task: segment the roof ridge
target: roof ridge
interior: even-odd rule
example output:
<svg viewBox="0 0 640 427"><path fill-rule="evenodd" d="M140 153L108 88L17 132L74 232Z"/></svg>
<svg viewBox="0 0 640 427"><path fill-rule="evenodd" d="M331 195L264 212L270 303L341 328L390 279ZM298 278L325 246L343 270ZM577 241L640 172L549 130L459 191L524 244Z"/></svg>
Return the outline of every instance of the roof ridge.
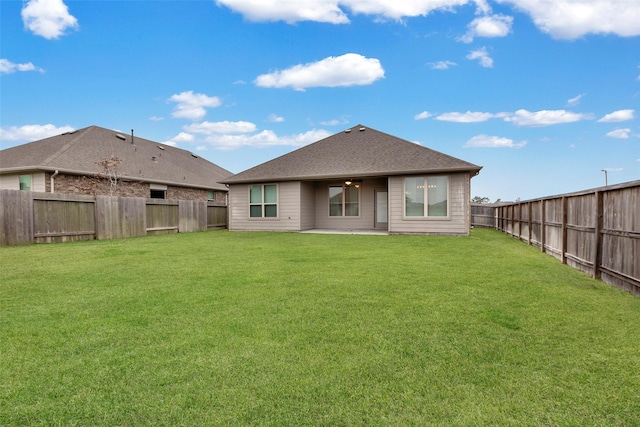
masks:
<svg viewBox="0 0 640 427"><path fill-rule="evenodd" d="M47 166L66 151L76 143L77 143L82 136L88 131L96 126L90 126L85 128L77 130L71 132L67 132L70 134L77 133L79 134L57 151L43 161L41 165L47 165Z"/></svg>

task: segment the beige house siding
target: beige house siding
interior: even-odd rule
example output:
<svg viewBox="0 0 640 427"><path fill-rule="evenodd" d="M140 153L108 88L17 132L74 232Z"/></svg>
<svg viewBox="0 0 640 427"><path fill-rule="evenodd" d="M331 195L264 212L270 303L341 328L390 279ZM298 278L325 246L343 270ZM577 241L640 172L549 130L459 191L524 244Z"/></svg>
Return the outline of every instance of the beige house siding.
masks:
<svg viewBox="0 0 640 427"><path fill-rule="evenodd" d="M23 175L31 175L31 191L38 192L47 192L47 187L45 179L45 172L34 172L32 173L23 173L7 175L0 175L0 189L20 190L19 177Z"/></svg>
<svg viewBox="0 0 640 427"><path fill-rule="evenodd" d="M449 193L448 197L449 213L449 218L427 218L421 219L404 217L404 176L390 177L389 182L389 233L398 233L437 234L468 235L470 227L469 204L470 191L469 186L470 178L468 173L449 174Z"/></svg>
<svg viewBox="0 0 640 427"><path fill-rule="evenodd" d="M234 231L254 230L259 231L299 231L301 222L300 206L301 196L301 183L297 181L292 182L284 182L276 183L278 186L278 218L249 218L249 184L239 184L231 185L229 205L230 210L229 221L229 230Z"/></svg>
<svg viewBox="0 0 640 427"><path fill-rule="evenodd" d="M312 182L300 182L300 221L299 230L307 230L316 228L316 184Z"/></svg>

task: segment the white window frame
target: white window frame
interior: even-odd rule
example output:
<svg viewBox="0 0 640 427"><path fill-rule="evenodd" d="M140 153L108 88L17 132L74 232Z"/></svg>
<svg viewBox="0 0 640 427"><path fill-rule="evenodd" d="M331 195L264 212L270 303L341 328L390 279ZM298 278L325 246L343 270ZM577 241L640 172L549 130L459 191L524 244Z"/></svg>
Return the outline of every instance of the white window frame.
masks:
<svg viewBox="0 0 640 427"><path fill-rule="evenodd" d="M279 202L279 185L276 183L265 183L263 184L249 184L248 187L248 216L250 220L275 220L279 218L280 211ZM270 203L265 202L265 186L275 186L276 194L276 199L275 203L268 202ZM261 189L261 199L260 203L254 202L251 201L251 188L258 185ZM266 210L266 206L276 206L276 216L265 216ZM251 216L251 206L261 206L261 216Z"/></svg>
<svg viewBox="0 0 640 427"><path fill-rule="evenodd" d="M403 200L403 219L408 220L427 220L431 221L446 220L451 220L451 211L450 184L451 180L449 175L426 175L424 176L408 176L404 178L402 182ZM446 197L447 205L447 211L445 216L429 216L428 208L429 204L428 194L429 186L429 178L446 178L447 186ZM423 215L411 216L407 215L406 193L407 195L406 181L410 178L422 178L424 181L423 192L424 208Z"/></svg>

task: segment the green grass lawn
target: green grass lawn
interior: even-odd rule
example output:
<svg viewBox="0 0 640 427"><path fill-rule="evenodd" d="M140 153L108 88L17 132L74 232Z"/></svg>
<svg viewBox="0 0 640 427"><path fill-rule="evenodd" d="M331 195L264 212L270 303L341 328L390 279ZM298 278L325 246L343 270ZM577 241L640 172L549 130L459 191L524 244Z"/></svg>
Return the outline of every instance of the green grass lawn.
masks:
<svg viewBox="0 0 640 427"><path fill-rule="evenodd" d="M529 246L493 230L474 229L470 237L379 236L209 232L116 240L0 248L0 426L59 426L342 425L524 425L625 426L640 425L640 299L592 279Z"/></svg>

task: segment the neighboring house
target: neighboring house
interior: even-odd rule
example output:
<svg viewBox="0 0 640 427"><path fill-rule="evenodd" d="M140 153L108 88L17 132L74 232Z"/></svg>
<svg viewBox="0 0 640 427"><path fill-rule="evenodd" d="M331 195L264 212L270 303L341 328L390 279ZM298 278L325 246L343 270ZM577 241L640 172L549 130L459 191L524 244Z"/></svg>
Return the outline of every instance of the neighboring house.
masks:
<svg viewBox="0 0 640 427"><path fill-rule="evenodd" d="M130 135L95 126L85 128L10 148L0 151L0 189L9 189L71 194L91 194L170 199L213 201L222 204L227 203L227 189L220 181L230 176L230 172L188 151L134 136L133 131Z"/></svg>
<svg viewBox="0 0 640 427"><path fill-rule="evenodd" d="M470 179L479 173L481 167L379 131L359 125L232 176L222 181L229 186L229 230L263 230L296 231L319 229L354 231L363 230L381 230L393 233L468 235L470 228Z"/></svg>

